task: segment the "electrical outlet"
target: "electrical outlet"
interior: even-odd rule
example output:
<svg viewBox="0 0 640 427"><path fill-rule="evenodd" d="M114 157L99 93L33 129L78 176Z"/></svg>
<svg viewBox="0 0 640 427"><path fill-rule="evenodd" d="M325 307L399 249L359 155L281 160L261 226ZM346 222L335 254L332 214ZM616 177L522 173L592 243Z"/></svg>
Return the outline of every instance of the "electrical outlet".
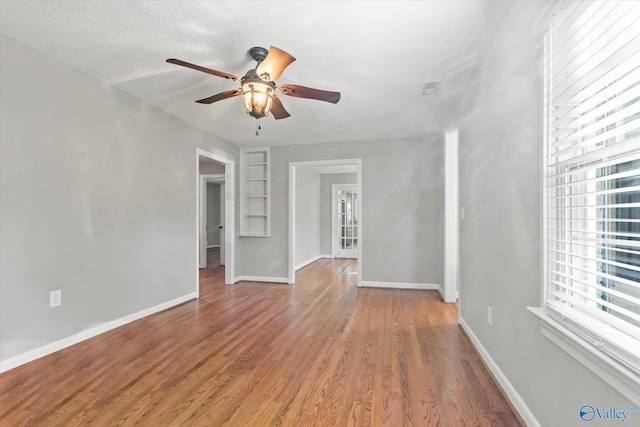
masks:
<svg viewBox="0 0 640 427"><path fill-rule="evenodd" d="M489 306L487 306L487 321L488 325L492 327L492 308Z"/></svg>
<svg viewBox="0 0 640 427"><path fill-rule="evenodd" d="M460 220L464 221L465 219L466 221L466 208L467 207L464 206L460 207Z"/></svg>
<svg viewBox="0 0 640 427"><path fill-rule="evenodd" d="M57 290L55 291L51 291L50 294L50 308L58 306L62 305L61 304L61 290Z"/></svg>

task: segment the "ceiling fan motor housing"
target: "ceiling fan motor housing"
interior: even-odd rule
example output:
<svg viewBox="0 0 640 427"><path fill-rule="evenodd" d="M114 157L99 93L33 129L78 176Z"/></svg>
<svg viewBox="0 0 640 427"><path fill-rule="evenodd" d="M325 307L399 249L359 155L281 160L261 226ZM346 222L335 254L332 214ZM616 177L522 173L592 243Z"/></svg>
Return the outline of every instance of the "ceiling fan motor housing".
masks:
<svg viewBox="0 0 640 427"><path fill-rule="evenodd" d="M252 47L249 51L249 56L250 54L251 58L258 62L259 65L266 57L268 53L268 50L262 47Z"/></svg>

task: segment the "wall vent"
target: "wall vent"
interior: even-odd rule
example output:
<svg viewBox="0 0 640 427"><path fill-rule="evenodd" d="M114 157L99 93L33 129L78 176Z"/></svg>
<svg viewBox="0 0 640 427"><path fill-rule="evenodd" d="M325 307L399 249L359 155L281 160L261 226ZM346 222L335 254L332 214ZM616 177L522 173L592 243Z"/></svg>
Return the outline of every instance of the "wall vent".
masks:
<svg viewBox="0 0 640 427"><path fill-rule="evenodd" d="M437 91L438 86L438 82L434 81L432 82L426 82L423 84L422 95L423 96L430 95L434 95Z"/></svg>

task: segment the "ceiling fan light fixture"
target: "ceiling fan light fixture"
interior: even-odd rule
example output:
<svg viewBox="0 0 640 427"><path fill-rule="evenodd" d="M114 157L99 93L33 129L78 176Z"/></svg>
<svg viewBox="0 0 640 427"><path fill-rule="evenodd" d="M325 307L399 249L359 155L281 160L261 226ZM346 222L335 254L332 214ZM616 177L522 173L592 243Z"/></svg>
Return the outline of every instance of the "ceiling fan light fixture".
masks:
<svg viewBox="0 0 640 427"><path fill-rule="evenodd" d="M295 58L281 49L272 46L269 50L259 47L254 47L249 50L249 54L257 63L256 68L249 70L241 79L236 76L173 58L167 59L167 62L235 81L240 80L241 87L237 89L232 89L195 101L202 104L210 104L230 98L242 95L244 107L247 113L258 120L264 117L269 113L277 120L290 117L280 99L275 93L276 89L285 95L297 98L303 98L319 100L336 104L340 99L340 92L325 91L297 85L289 85L277 86L275 82L287 66L294 62Z"/></svg>
<svg viewBox="0 0 640 427"><path fill-rule="evenodd" d="M265 117L271 109L273 102L274 89L270 84L259 81L252 80L243 82L242 87L243 103L248 114L257 119Z"/></svg>

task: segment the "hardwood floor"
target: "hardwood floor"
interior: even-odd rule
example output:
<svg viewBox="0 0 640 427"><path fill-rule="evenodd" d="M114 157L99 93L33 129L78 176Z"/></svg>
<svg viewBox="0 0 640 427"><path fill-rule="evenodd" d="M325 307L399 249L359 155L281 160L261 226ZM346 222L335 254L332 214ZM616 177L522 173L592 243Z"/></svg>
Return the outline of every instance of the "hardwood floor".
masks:
<svg viewBox="0 0 640 427"><path fill-rule="evenodd" d="M215 252L211 255L209 269L201 271L201 298L172 309L144 318L0 375L0 426L36 425L41 426L115 425L178 426L516 426L520 425L457 324L457 306L443 303L437 292L427 291L356 288L356 262L349 260L320 260L298 271L295 286L246 282L230 286L223 284L224 267L216 266Z"/></svg>

